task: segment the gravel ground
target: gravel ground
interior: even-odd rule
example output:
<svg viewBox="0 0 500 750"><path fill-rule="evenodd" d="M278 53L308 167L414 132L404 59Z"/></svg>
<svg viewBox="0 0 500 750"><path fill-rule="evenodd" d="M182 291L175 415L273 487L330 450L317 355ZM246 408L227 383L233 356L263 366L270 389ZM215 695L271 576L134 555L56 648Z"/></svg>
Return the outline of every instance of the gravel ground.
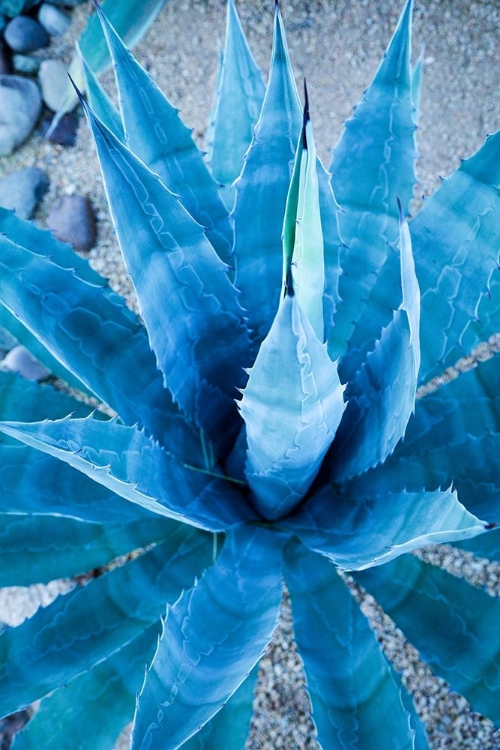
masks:
<svg viewBox="0 0 500 750"><path fill-rule="evenodd" d="M500 4L494 0L415 0L414 47L416 55L425 40L425 71L419 144L421 155L418 167L420 184L415 195L429 194L439 185L439 175L446 175L481 144L486 134L500 127L498 92L499 65L497 56ZM306 75L310 93L311 111L321 155L325 158L341 132L342 124L368 84L396 22L401 3L384 0L282 0L293 64L299 81ZM202 143L214 84L217 39L223 37L225 17L223 0L170 1L137 51L137 55L184 114L185 122L193 127L195 135ZM489 721L471 712L465 700L448 691L446 684L432 673L371 599L354 589L383 646L401 672L427 728L432 750L445 748L482 750L500 748L500 738ZM263 659L248 750L267 748L317 748L310 720L301 666L295 652L288 601L285 593L282 620L272 646ZM0 175L27 166L38 166L48 172L52 183L36 217L41 224L55 199L76 192L90 196L99 219L99 240L90 257L96 269L112 278L113 287L129 296L130 286L123 271L104 201L97 165L86 128L81 125L77 146L70 150L45 142L36 134L12 156L0 161ZM253 51L260 65L267 71L271 43L273 0L240 0L237 5ZM421 555L499 596L500 568L445 547ZM59 588L55 585L0 592L0 620L14 624L41 604L46 604ZM75 11L72 29L42 56L68 57L75 33L84 23L88 5ZM125 732L118 747L125 748L128 740Z"/></svg>

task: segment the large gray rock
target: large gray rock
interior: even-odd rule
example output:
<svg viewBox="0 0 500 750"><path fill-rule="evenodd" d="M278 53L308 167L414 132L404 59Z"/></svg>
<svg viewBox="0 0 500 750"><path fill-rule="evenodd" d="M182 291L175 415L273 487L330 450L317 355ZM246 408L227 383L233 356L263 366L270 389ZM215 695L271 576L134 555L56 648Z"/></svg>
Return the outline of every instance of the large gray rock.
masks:
<svg viewBox="0 0 500 750"><path fill-rule="evenodd" d="M33 81L16 75L0 75L0 157L9 154L29 136L38 121L42 107L42 100L37 84Z"/></svg>
<svg viewBox="0 0 500 750"><path fill-rule="evenodd" d="M46 223L56 237L62 241L70 243L75 249L84 251L88 250L94 245L96 238L96 224L94 212L91 204L87 197L76 195L66 196L53 207L49 213Z"/></svg>
<svg viewBox="0 0 500 750"><path fill-rule="evenodd" d="M0 179L0 206L14 210L19 217L25 219L30 219L38 203L47 189L49 184L49 180L44 172L37 168L31 167L26 168Z"/></svg>
<svg viewBox="0 0 500 750"><path fill-rule="evenodd" d="M67 66L61 60L45 60L40 64L39 77L43 99L48 108L57 112L63 103L68 82Z"/></svg>
<svg viewBox="0 0 500 750"><path fill-rule="evenodd" d="M50 45L50 37L46 30L35 20L26 16L18 16L10 21L7 25L4 32L4 39L12 50L22 53L31 52Z"/></svg>
<svg viewBox="0 0 500 750"><path fill-rule="evenodd" d="M65 33L68 29L71 23L71 19L69 15L55 6L48 3L43 3L40 7L38 14L38 21L51 36L59 36Z"/></svg>

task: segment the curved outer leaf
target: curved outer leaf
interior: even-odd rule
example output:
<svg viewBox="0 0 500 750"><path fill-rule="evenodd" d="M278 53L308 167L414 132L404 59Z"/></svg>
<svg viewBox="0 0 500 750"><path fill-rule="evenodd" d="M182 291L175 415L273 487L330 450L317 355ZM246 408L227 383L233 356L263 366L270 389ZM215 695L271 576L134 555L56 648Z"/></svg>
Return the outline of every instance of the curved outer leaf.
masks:
<svg viewBox="0 0 500 750"><path fill-rule="evenodd" d="M133 732L132 748L168 747L172 750L179 747L219 711L256 664L270 640L277 623L281 598L281 559L284 536L258 527L240 527L228 535L219 559L198 584L188 591L168 610L163 633L158 648L139 697Z"/></svg>
<svg viewBox="0 0 500 750"><path fill-rule="evenodd" d="M498 354L493 358L480 364L474 369L449 382L436 391L417 401L415 418L410 421L404 442L398 446L393 456L373 472L369 472L356 483L357 487L372 487L378 494L406 487L410 490L433 489L454 484L461 502L476 515L494 522L500 522L500 479L498 471L498 454L500 447L500 400L498 393L500 358Z"/></svg>
<svg viewBox="0 0 500 750"><path fill-rule="evenodd" d="M500 562L500 529L497 528L485 535L458 543L454 545L460 549L472 552L472 553L478 557L486 558L496 562Z"/></svg>
<svg viewBox="0 0 500 750"><path fill-rule="evenodd" d="M167 601L175 601L183 588L191 586L193 580L210 562L212 554L211 537L180 525L167 541L125 565L115 569L57 599L46 608L39 609L35 615L16 628L8 628L0 635L0 716L4 716L21 708L90 669L127 644L159 619Z"/></svg>
<svg viewBox="0 0 500 750"><path fill-rule="evenodd" d="M261 72L254 59L244 34L233 0L228 0L225 47L220 60L216 97L207 134L208 146L208 158L214 178L228 189L240 174L245 153L252 140L253 128L259 116L266 89ZM228 205L235 198L232 189L227 197Z"/></svg>
<svg viewBox="0 0 500 750"><path fill-rule="evenodd" d="M160 515L211 531L220 531L250 519L255 516L242 496L224 476L208 475L202 470L186 466L137 428L120 425L114 420L106 422L89 419L67 419L34 423L8 422L0 423L1 431L29 445L64 461L122 497Z"/></svg>
<svg viewBox="0 0 500 750"><path fill-rule="evenodd" d="M500 333L500 267L494 270L489 282L489 287L486 293L482 297L479 304L478 313L478 320L471 322L462 337L461 344L464 351L469 352L480 342L485 341L493 335Z"/></svg>
<svg viewBox="0 0 500 750"><path fill-rule="evenodd" d="M287 546L285 554L285 578L291 595L294 631L299 651L303 658L319 741L324 750L343 748L351 750L386 750L389 741L391 747L408 750L427 747L427 742L415 742L415 731L419 721L410 699L396 674L386 660L372 630L346 586L328 561L308 551L296 541ZM424 734L420 726L418 732Z"/></svg>
<svg viewBox="0 0 500 750"><path fill-rule="evenodd" d="M349 479L384 461L392 452L405 433L407 425L414 408L420 359L419 335L420 296L411 249L411 242L407 223L401 214L400 238L402 302L388 327L383 330L381 337L367 357L365 364L346 393L348 404L345 417L336 439L333 474L337 480Z"/></svg>
<svg viewBox="0 0 500 750"><path fill-rule="evenodd" d="M158 524L157 515L153 516L149 511L142 507L127 501L88 478L80 472L51 456L23 445L18 445L17 440L15 445L0 445L0 512L4 513L25 514L33 516L63 516L92 523L107 524L127 523L154 517Z"/></svg>
<svg viewBox="0 0 500 750"><path fill-rule="evenodd" d="M154 518L103 525L73 519L42 515L31 516L0 513L0 586L26 586L37 583L46 583L56 579L75 576L107 564L119 556L166 538L176 525Z"/></svg>
<svg viewBox="0 0 500 750"><path fill-rule="evenodd" d="M412 72L411 91L412 89L412 100L415 108L414 115L414 122L418 125L420 118L420 108L422 84L424 67L424 62L425 44L423 44L420 51L419 57L413 67Z"/></svg>
<svg viewBox="0 0 500 750"><path fill-rule="evenodd" d="M339 215L340 233L346 245L340 259L344 273L339 279L339 294L342 302L338 307L328 337L330 355L334 360L350 349L342 364L341 375L343 382L351 381L380 332L390 321L391 310L395 310L400 302L399 287L387 278L387 270L379 276L382 267L388 262L393 271L393 277L397 279L398 267L395 253L391 253L391 244L398 240L398 197L406 212L415 181L414 164L416 157L414 111L411 93L411 68L410 61L412 0L407 1L400 20L376 75L350 120L346 122L345 129L334 151L330 168L335 195L343 210Z"/></svg>
<svg viewBox="0 0 500 750"><path fill-rule="evenodd" d="M429 544L456 541L469 538L485 532L488 526L467 511L458 501L456 494L451 491L389 493L382 495L350 492L348 487L344 490L332 487L326 488L311 498L295 517L288 519L282 526L295 532L307 547L328 557L339 567L349 570L360 570L385 563L398 556Z"/></svg>
<svg viewBox="0 0 500 750"><path fill-rule="evenodd" d="M41 384L32 381L28 381L16 373L8 372L0 370L0 420L21 419L27 421L43 420L48 412L56 418L62 418L71 413L79 417L87 416L91 410L90 406L54 388L48 384Z"/></svg>
<svg viewBox="0 0 500 750"><path fill-rule="evenodd" d="M276 5L272 62L266 94L251 146L247 154L241 175L235 184L236 198L234 211L235 229L234 257L236 266L235 284L241 292L241 303L248 314L250 330L257 346L268 333L278 308L282 279L282 251L281 234L293 160L302 122L302 111L291 67L279 6Z"/></svg>
<svg viewBox="0 0 500 750"><path fill-rule="evenodd" d="M76 373L93 392L117 411L125 422L134 423L139 419L140 423L168 446L172 452L185 455L195 462L202 453L199 438L186 424L183 417L173 404L169 393L164 389L143 326L131 318L123 305L114 302L116 295L109 296L98 286L77 276L77 274L0 236L0 293L4 304L18 317L68 369Z"/></svg>
<svg viewBox="0 0 500 750"><path fill-rule="evenodd" d="M240 403L240 410L245 422L248 447L246 469L248 481L255 494L255 505L265 518L275 519L284 515L296 506L305 495L321 466L322 460L333 440L344 411L343 388L338 377L337 365L330 360L325 346L317 338L290 286L268 335L261 346Z"/></svg>
<svg viewBox="0 0 500 750"><path fill-rule="evenodd" d="M131 48L137 44L148 29L164 5L167 0L142 0L138 2L134 0L105 0L104 6L108 18L127 45ZM93 14L79 40L79 46L84 57L95 74L99 75L108 68L111 62L107 45L97 15ZM52 128L64 114L73 109L77 102L77 98L73 87L68 84L64 101L53 121ZM69 69L70 76L82 87L84 82L79 57L75 54Z"/></svg>
<svg viewBox="0 0 500 750"><path fill-rule="evenodd" d="M104 89L101 86L98 79L95 75L80 51L79 50L84 78L85 88L90 105L99 118L114 134L119 140L124 141L125 139L120 113L116 108Z"/></svg>
<svg viewBox="0 0 500 750"><path fill-rule="evenodd" d="M17 750L71 750L77 737L78 750L110 750L121 731L133 716L135 696L140 686L145 665L151 660L161 628L159 621L139 635L126 646L88 672L79 676L44 700L37 712L20 734L16 735L13 746ZM99 731L89 731L89 727L95 728Z"/></svg>
<svg viewBox="0 0 500 750"><path fill-rule="evenodd" d="M500 703L498 699L500 687L500 630L498 626L500 615L500 601L442 570L407 554L386 565L355 574L356 580L372 594L420 653L421 657L430 663L435 673L449 682L451 689L460 693L469 701L473 710L485 714L496 724L500 724Z"/></svg>
<svg viewBox="0 0 500 750"><path fill-rule="evenodd" d="M322 343L325 339L324 326L323 295L325 287L324 241L321 220L317 157L316 147L306 99L306 106L304 112L304 122L296 154L294 168L286 205L283 234L284 254L284 281L289 268L291 268L294 290L301 308L309 320L317 339Z"/></svg>
<svg viewBox="0 0 500 750"><path fill-rule="evenodd" d="M500 226L498 220L500 209L500 131L488 137L480 150L461 164L460 168L449 178L445 180L433 196L427 200L410 225L414 249L417 274L422 293L422 321L421 336L422 364L420 379L423 383L440 374L448 366L453 365L474 346L495 331L480 325L471 326L477 318L482 297L486 295L493 272L500 262ZM489 308L486 300L480 307ZM463 345L464 333L468 349Z"/></svg>
<svg viewBox="0 0 500 750"><path fill-rule="evenodd" d="M234 416L236 409L234 402L235 388L243 384L243 368L248 357L249 340L237 292L228 277L226 268L206 238L203 230L186 211L176 196L169 191L154 174L105 128L82 100L93 133L106 187L111 213L124 258L136 289L139 304L148 332L150 342L166 385L189 419L204 429L210 437L229 442L228 424L239 425Z"/></svg>
<svg viewBox="0 0 500 750"><path fill-rule="evenodd" d="M244 750L249 733L251 720L253 713L253 705L254 691L258 676L259 668L257 664L242 684L220 711L198 732L192 738L182 745L182 750L221 750Z"/></svg>
<svg viewBox="0 0 500 750"><path fill-rule="evenodd" d="M165 96L149 75L128 50L102 11L98 12L113 60L121 113L127 147L152 170L173 193L178 194L183 205L195 220L205 228L207 237L223 261L228 262L231 252L233 240L233 229L225 206L218 192L217 185L192 137L192 132L183 123L176 109Z"/></svg>

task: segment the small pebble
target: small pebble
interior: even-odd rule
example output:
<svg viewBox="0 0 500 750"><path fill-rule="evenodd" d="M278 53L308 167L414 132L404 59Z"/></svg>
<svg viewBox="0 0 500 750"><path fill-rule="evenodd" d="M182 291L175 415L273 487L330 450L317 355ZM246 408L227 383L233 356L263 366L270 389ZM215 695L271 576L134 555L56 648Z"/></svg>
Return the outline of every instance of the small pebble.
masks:
<svg viewBox="0 0 500 750"><path fill-rule="evenodd" d="M35 20L26 16L18 16L10 21L5 28L4 35L5 40L12 50L22 53L35 51L41 48L46 47L50 44L50 38L46 30Z"/></svg>
<svg viewBox="0 0 500 750"><path fill-rule="evenodd" d="M0 75L9 74L11 71L10 56L8 48L6 44L0 38Z"/></svg>
<svg viewBox="0 0 500 750"><path fill-rule="evenodd" d="M47 378L50 374L48 370L44 367L22 346L18 345L9 352L4 359L2 364L8 371L17 373L26 379L32 381L39 381Z"/></svg>
<svg viewBox="0 0 500 750"><path fill-rule="evenodd" d="M58 111L63 103L68 82L67 66L61 60L45 60L40 64L39 77L43 99L47 107L55 112Z"/></svg>
<svg viewBox="0 0 500 750"><path fill-rule="evenodd" d="M53 115L48 114L41 120L41 133L51 142L57 143L64 146L75 146L78 124L78 119L74 112L65 114L59 121L53 131L51 130Z"/></svg>
<svg viewBox="0 0 500 750"><path fill-rule="evenodd" d="M55 6L48 3L43 3L40 7L38 14L38 21L51 36L59 36L65 33L68 29L71 23L71 19L69 15Z"/></svg>
<svg viewBox="0 0 500 750"><path fill-rule="evenodd" d="M37 84L33 81L16 75L0 75L0 156L9 154L29 136L38 121L42 107L42 99Z"/></svg>
<svg viewBox="0 0 500 750"><path fill-rule="evenodd" d="M6 208L14 210L19 217L25 219L31 218L37 205L48 188L49 182L47 175L40 169L33 167L29 167L8 175L0 180L0 205Z"/></svg>
<svg viewBox="0 0 500 750"><path fill-rule="evenodd" d="M24 8L25 3L24 0L0 0L0 14L4 15L10 18L14 17L20 14Z"/></svg>
<svg viewBox="0 0 500 750"><path fill-rule="evenodd" d="M96 241L96 224L94 212L91 204L87 197L76 195L63 197L50 211L46 221L47 226L59 240L70 243L76 250L89 251Z"/></svg>
<svg viewBox="0 0 500 750"><path fill-rule="evenodd" d="M12 58L12 62L14 70L17 73L32 75L36 75L40 69L41 60L35 56L20 54L14 54Z"/></svg>

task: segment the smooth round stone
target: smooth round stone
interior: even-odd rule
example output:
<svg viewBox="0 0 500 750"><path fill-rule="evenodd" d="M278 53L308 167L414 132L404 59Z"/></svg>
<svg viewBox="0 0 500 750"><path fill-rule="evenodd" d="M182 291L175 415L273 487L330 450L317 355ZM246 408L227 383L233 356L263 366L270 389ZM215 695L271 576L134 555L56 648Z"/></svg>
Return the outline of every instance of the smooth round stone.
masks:
<svg viewBox="0 0 500 750"><path fill-rule="evenodd" d="M50 37L46 30L35 20L26 16L18 16L10 21L5 28L4 35L5 40L12 50L22 53L31 52L50 45Z"/></svg>
<svg viewBox="0 0 500 750"><path fill-rule="evenodd" d="M14 54L12 58L12 64L15 72L30 75L36 75L39 70L41 62L39 58L30 55Z"/></svg>
<svg viewBox="0 0 500 750"><path fill-rule="evenodd" d="M59 36L65 33L68 29L71 23L71 20L69 15L55 6L48 3L43 3L40 7L38 14L38 21L51 36Z"/></svg>
<svg viewBox="0 0 500 750"><path fill-rule="evenodd" d="M38 121L42 107L42 100L37 84L29 79L14 75L0 75L0 157L9 154L29 136Z"/></svg>
<svg viewBox="0 0 500 750"><path fill-rule="evenodd" d="M90 202L87 197L76 195L66 196L51 209L46 221L47 226L59 240L70 243L76 250L89 251L96 241L96 225L95 216Z"/></svg>
<svg viewBox="0 0 500 750"><path fill-rule="evenodd" d="M14 17L18 15L23 11L25 3L24 0L0 0L0 14L4 15L10 18Z"/></svg>
<svg viewBox="0 0 500 750"><path fill-rule="evenodd" d="M37 168L29 167L9 175L0 180L0 205L5 208L12 209L20 218L27 219L31 218L38 203L47 189L49 184L49 180L44 172Z"/></svg>
<svg viewBox="0 0 500 750"><path fill-rule="evenodd" d="M11 372L16 372L26 379L32 381L39 381L47 378L50 374L48 370L42 365L22 346L18 345L9 351L2 363L5 369Z"/></svg>
<svg viewBox="0 0 500 750"><path fill-rule="evenodd" d="M47 107L55 112L59 110L63 102L69 79L68 78L67 67L61 60L45 60L40 64L39 77L43 99Z"/></svg>

